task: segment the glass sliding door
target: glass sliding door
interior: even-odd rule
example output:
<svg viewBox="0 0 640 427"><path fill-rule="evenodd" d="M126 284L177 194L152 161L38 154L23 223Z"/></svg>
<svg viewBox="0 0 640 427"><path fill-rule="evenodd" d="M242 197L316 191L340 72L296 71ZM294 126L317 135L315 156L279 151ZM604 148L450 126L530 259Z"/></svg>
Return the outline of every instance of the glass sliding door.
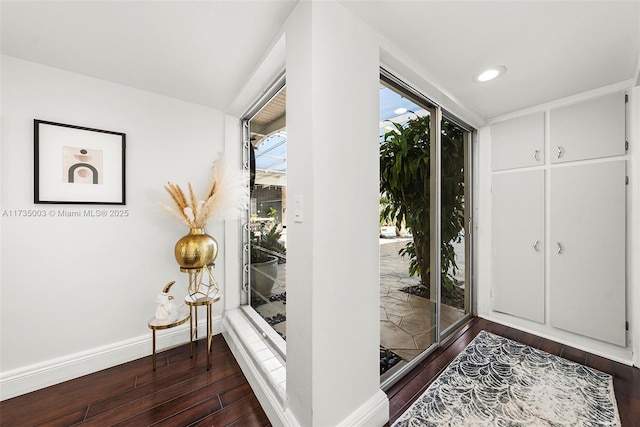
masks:
<svg viewBox="0 0 640 427"><path fill-rule="evenodd" d="M437 110L434 106L406 94L383 81L380 91L381 118L380 123L380 235L381 349L380 371L382 380L389 378L437 343L437 302L435 296L431 296L433 278L431 274L431 216L433 201L431 185L432 147L432 129L437 119Z"/></svg>
<svg viewBox="0 0 640 427"><path fill-rule="evenodd" d="M439 106L412 90L390 76L383 73L380 94L380 318L381 325L380 362L381 382L384 388L392 383L439 345L444 337L461 325L470 313L470 239L466 228L470 222L467 209L470 204L469 163L469 149L470 131L445 114Z"/></svg>
<svg viewBox="0 0 640 427"><path fill-rule="evenodd" d="M441 188L440 195L441 206L440 227L441 237L440 332L442 337L448 336L470 313L470 265L467 261L470 257L470 247L467 243L468 239L470 218L467 208L470 193L468 193L470 176L468 172L470 133L451 119L444 116L441 121L440 164Z"/></svg>

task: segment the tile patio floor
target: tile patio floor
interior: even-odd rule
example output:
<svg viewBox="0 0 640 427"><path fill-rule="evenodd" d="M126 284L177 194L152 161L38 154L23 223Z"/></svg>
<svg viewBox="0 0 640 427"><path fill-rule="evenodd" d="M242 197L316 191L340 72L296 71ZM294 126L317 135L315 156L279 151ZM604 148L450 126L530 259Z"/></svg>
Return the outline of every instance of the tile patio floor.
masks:
<svg viewBox="0 0 640 427"><path fill-rule="evenodd" d="M398 251L407 243L408 239L380 239L380 344L395 353L403 359L398 368L414 358L431 345L435 338L435 304L425 298L413 295L400 291L403 287L415 285L420 281L415 277L409 277L408 270L409 261L399 256ZM464 310L442 305L442 313L441 326L443 330L465 316ZM286 314L286 305L281 301L266 303L256 308L263 318L268 318L281 313ZM286 291L286 263L278 265L278 276L271 295L277 295ZM274 329L286 337L286 321L274 325Z"/></svg>
<svg viewBox="0 0 640 427"><path fill-rule="evenodd" d="M381 239L380 244L380 344L400 356L404 360L396 367L399 368L407 362L412 360L431 345L435 340L435 303L425 298L409 294L399 289L419 284L419 278L409 276L408 271L409 263L408 259L398 256L398 251L407 244L408 239ZM465 316L464 310L442 304L441 328L444 330Z"/></svg>

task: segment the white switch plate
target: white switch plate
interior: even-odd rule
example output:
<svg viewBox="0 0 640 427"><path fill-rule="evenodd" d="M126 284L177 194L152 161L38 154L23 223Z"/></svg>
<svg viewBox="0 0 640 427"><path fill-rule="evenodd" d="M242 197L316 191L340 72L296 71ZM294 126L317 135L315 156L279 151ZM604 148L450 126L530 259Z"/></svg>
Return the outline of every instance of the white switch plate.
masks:
<svg viewBox="0 0 640 427"><path fill-rule="evenodd" d="M294 197L294 222L301 223L303 222L303 199L302 195L297 195L295 196Z"/></svg>

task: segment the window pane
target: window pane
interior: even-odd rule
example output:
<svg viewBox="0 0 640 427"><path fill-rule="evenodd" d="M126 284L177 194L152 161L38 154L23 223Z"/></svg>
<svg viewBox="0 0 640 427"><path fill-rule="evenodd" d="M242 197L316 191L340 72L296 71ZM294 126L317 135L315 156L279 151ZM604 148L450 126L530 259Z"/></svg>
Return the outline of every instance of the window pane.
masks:
<svg viewBox="0 0 640 427"><path fill-rule="evenodd" d="M287 222L286 177L286 91L283 87L250 121L251 148L255 159L255 181L251 191L250 218L250 304L271 327L281 336L286 339L286 226Z"/></svg>
<svg viewBox="0 0 640 427"><path fill-rule="evenodd" d="M467 242L465 228L467 221L465 192L467 188L465 174L468 157L467 152L468 132L450 120L445 117L441 123L441 238L441 261L442 265L441 286L441 330L444 335L469 313L469 283L466 272Z"/></svg>
<svg viewBox="0 0 640 427"><path fill-rule="evenodd" d="M421 106L388 87L382 86L380 90L380 181L381 185L380 204L380 235L381 349L380 372L383 380L414 359L436 342L436 299L431 297L429 282L429 216L431 197L429 187L430 169L430 132L432 111Z"/></svg>

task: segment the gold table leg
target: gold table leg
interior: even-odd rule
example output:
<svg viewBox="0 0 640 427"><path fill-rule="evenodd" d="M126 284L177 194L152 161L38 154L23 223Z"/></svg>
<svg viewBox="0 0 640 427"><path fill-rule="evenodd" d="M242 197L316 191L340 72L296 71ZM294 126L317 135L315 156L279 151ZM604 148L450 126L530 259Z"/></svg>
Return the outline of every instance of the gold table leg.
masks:
<svg viewBox="0 0 640 427"><path fill-rule="evenodd" d="M152 341L153 361L153 371L156 371L156 330L154 329L152 329Z"/></svg>
<svg viewBox="0 0 640 427"><path fill-rule="evenodd" d="M195 324L194 335L196 343L197 345L198 333L198 307L196 306L194 306L195 318Z"/></svg>
<svg viewBox="0 0 640 427"><path fill-rule="evenodd" d="M207 304L206 308L207 310L207 366L207 370L211 369L210 368L210 358L212 343L212 304Z"/></svg>
<svg viewBox="0 0 640 427"><path fill-rule="evenodd" d="M193 311L192 311L194 307L189 306L190 314L190 358L193 358Z"/></svg>

